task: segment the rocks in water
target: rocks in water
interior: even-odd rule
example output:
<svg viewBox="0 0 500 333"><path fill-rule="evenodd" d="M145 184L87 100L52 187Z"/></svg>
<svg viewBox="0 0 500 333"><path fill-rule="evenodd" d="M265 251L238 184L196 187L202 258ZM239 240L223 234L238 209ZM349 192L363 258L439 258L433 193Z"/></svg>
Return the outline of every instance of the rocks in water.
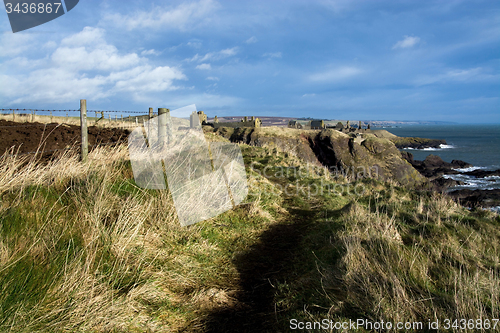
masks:
<svg viewBox="0 0 500 333"><path fill-rule="evenodd" d="M432 139L413 137L397 137L389 139L396 145L396 147L400 149L407 148L419 149L432 148L441 148L441 145L446 145L446 140L438 139Z"/></svg>
<svg viewBox="0 0 500 333"><path fill-rule="evenodd" d="M440 177L431 181L432 183L438 187L438 189L443 189L451 187L465 184L464 182L451 179L442 177Z"/></svg>
<svg viewBox="0 0 500 333"><path fill-rule="evenodd" d="M452 160L451 163L454 167L460 168L464 168L471 167L472 165L466 162L459 160Z"/></svg>
<svg viewBox="0 0 500 333"><path fill-rule="evenodd" d="M456 169L473 167L469 163L459 160L454 160L450 163L444 161L438 156L430 154L424 161L414 160L413 155L408 152L401 152L402 157L423 175L429 179L434 186L435 190L443 192L452 187L466 184L462 181L443 177L443 175L449 175L458 174L481 178L492 176L500 176L500 170L491 171L477 170L465 172L461 172ZM500 189L486 190L482 190L460 189L447 193L453 198L458 201L463 205L471 208L478 207L493 207L500 206Z"/></svg>
<svg viewBox="0 0 500 333"><path fill-rule="evenodd" d="M431 154L427 156L425 160L423 161L414 160L413 155L408 152L402 152L401 154L403 158L407 161L424 176L432 180L442 176L445 174L456 174L461 173L454 169L458 168L471 167L472 165L466 162L459 160L454 160L450 163L443 161L439 156Z"/></svg>
<svg viewBox="0 0 500 333"><path fill-rule="evenodd" d="M499 170L489 171L479 169L477 170L470 171L466 172L463 172L463 174L476 177L477 178L482 178L494 176L500 176L500 168Z"/></svg>
<svg viewBox="0 0 500 333"><path fill-rule="evenodd" d="M500 206L500 189L484 190L478 190L462 189L447 193L448 195L455 199L463 205L471 208L480 207L484 208L489 207L495 207Z"/></svg>

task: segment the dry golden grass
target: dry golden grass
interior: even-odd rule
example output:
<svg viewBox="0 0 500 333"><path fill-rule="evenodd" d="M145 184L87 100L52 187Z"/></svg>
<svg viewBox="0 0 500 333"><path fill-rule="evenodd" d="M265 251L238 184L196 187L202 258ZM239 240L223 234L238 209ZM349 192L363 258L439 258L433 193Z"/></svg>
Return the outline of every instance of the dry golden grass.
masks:
<svg viewBox="0 0 500 333"><path fill-rule="evenodd" d="M91 171L99 172L107 169L112 162L123 160L129 155L125 146L120 146L110 151L106 148L98 147L89 153L89 163L85 164L80 163L78 155L69 151L64 152L58 159L51 161L46 164L39 163L40 155L25 156L7 155L0 156L0 194L14 188L19 190L30 185L48 185L56 183L61 183L71 178L80 176L86 174Z"/></svg>
<svg viewBox="0 0 500 333"><path fill-rule="evenodd" d="M6 156L0 162L0 332L161 332L202 331L206 314L236 306L242 263L235 263L238 254L251 252L254 245L263 240L262 235L282 223L291 228L300 221L301 235L291 249L281 249L290 259L289 270L283 269L284 275L269 281L273 286L271 298L277 310L272 315L283 319L276 326L284 328L291 317L299 316L312 320L348 318L354 316L395 321L405 321L440 318L498 318L500 287L500 233L497 215L485 212L470 213L442 195L418 195L393 183L373 182L362 196L286 197L279 187L289 180L265 178L257 172L268 164L291 163L284 155L242 145L246 157L255 158L255 170L247 166L249 196L242 205L215 218L187 227L180 226L169 191L145 190L134 185L126 147L98 148L90 153L88 164L79 163L77 155L66 154L58 160L45 164L15 156ZM334 182L346 184L348 179L336 180L322 167L303 182ZM286 244L277 231L271 239L270 249L277 241ZM275 257L261 252L263 263Z"/></svg>
<svg viewBox="0 0 500 333"><path fill-rule="evenodd" d="M339 235L345 252L340 264L345 272L342 278L350 306L367 311L376 318L391 322L424 321L436 318L497 318L499 314L500 277L498 271L498 260L499 246L491 243L491 239L500 236L500 230L492 225L485 224L482 228L467 228L458 216L464 216L462 208L448 198L435 194L426 202L420 197L416 209L418 224L417 229L430 230L413 239L413 243L408 244L412 232L399 221L398 214L404 211L404 201L411 202L409 198L400 198L392 214L380 211L378 204L374 203L375 209L354 202L344 209L345 230ZM331 281L338 281L338 272L332 272ZM334 302L333 308L343 303ZM389 192L389 198L393 198L394 194ZM491 263L488 268L484 263ZM334 300L336 295L330 295Z"/></svg>
<svg viewBox="0 0 500 333"><path fill-rule="evenodd" d="M0 283L4 294L0 298L0 307L6 311L0 318L0 331L21 332L73 331L92 332L173 332L184 329L195 319L199 306L216 307L231 301L226 290L212 287L221 281L230 281L238 277L235 268L228 264L230 256L224 243L232 243L244 233L249 242L274 218L263 206L274 204L267 196L265 204L259 197L249 203L250 211L230 212L218 218L184 228L180 226L169 191L144 190L133 184L126 146L119 146L114 148L98 148L89 153L89 163L80 163L78 155L68 152L55 161L39 164L36 157L4 156L0 162ZM32 263L50 279L46 281L42 275L30 275L23 281L23 267ZM19 288L37 291L34 295L27 294L17 299L13 295ZM223 224L231 229L218 229L217 224Z"/></svg>

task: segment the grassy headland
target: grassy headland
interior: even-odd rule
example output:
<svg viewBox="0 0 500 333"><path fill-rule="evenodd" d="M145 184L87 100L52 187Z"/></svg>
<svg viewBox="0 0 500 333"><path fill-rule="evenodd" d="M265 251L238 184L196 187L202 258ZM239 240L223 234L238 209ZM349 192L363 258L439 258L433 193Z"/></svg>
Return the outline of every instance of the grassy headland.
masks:
<svg viewBox="0 0 500 333"><path fill-rule="evenodd" d="M0 332L274 332L290 330L290 320L307 321L363 319L375 321L409 322L453 318L500 318L500 218L496 214L480 210L468 211L440 194L404 187L394 180L356 179L348 175L331 174L326 168L314 167L295 155L277 149L240 144L247 168L249 195L243 204L212 219L184 228L180 227L169 191L145 190L136 186L125 146L95 149L89 156L89 163L81 164L76 156L68 155L47 164L27 163L14 155L0 159ZM210 140L226 140L213 133L206 133Z"/></svg>

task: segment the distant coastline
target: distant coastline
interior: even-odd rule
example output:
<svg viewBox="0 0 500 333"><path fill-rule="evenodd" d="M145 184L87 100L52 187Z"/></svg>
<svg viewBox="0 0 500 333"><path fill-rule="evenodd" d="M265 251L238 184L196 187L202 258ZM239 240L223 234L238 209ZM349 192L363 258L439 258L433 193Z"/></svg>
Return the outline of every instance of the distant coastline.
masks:
<svg viewBox="0 0 500 333"><path fill-rule="evenodd" d="M305 117L298 117L256 116L262 120L262 126L274 126L287 127L289 120L298 120L307 121L319 119L324 120L327 125L334 125L338 122L345 122L349 120L355 124L360 120L358 119L352 119L348 118L344 119L329 119ZM402 126L423 125L454 125L459 123L446 121L409 121L387 120L361 120L362 124L369 124L374 128L390 128ZM218 116L218 122L225 122L238 121L245 116ZM209 122L213 121L214 117L207 117ZM252 117L252 114L248 115Z"/></svg>

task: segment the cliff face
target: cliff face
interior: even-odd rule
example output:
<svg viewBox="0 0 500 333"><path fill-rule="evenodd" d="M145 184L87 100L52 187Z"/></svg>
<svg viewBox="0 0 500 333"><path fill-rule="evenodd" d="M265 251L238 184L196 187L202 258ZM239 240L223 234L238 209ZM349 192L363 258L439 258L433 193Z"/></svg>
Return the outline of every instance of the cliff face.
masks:
<svg viewBox="0 0 500 333"><path fill-rule="evenodd" d="M293 129L274 127L264 127L262 128L218 128L215 133L225 137L231 141L262 147L273 148L296 156L303 160L312 164L328 166L331 171L347 174L356 179L365 178L375 178L383 180L393 179L404 185L415 185L423 183L427 180L411 166L412 165L402 158L401 154L394 144L388 139L369 136L363 140L353 138L346 134L330 129L319 131L304 131Z"/></svg>
<svg viewBox="0 0 500 333"><path fill-rule="evenodd" d="M322 164L335 167L339 169L355 170L356 178L378 178L384 180L393 179L404 185L414 185L423 183L427 180L417 172L408 162L401 158L401 154L394 144L387 139L370 136L358 143L358 140L333 130L325 130L317 134L312 141L312 147L318 159Z"/></svg>
<svg viewBox="0 0 500 333"><path fill-rule="evenodd" d="M416 149L433 148L440 148L440 145L446 145L446 140L440 139L432 139L413 137L395 137L390 139L396 146L398 148L412 148Z"/></svg>

